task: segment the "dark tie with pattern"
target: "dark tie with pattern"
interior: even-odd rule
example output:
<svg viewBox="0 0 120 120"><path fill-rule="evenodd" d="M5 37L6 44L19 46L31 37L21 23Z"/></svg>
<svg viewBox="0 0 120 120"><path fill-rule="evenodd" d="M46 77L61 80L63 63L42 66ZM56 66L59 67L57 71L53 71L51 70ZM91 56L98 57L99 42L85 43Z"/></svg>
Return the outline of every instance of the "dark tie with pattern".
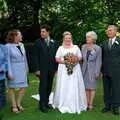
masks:
<svg viewBox="0 0 120 120"><path fill-rule="evenodd" d="M48 47L49 45L49 39L46 39L46 43Z"/></svg>
<svg viewBox="0 0 120 120"><path fill-rule="evenodd" d="M108 46L109 48L110 51L112 47L112 40L109 40Z"/></svg>

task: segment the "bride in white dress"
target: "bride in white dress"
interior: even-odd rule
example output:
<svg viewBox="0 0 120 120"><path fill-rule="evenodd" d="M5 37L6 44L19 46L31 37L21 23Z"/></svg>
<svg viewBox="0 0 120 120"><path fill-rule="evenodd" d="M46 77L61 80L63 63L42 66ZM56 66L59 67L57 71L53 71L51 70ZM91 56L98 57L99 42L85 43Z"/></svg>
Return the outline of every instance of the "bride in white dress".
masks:
<svg viewBox="0 0 120 120"><path fill-rule="evenodd" d="M58 108L61 113L81 113L81 111L85 111L87 109L87 105L85 89L84 85L83 80L81 69L79 62L80 61L82 57L81 52L78 46L77 45L73 45L72 40L72 36L70 32L65 32L63 35L63 45L59 47L57 52L56 55L56 60L59 64L58 68L57 77L56 89L53 98L53 103L52 103L54 108ZM73 73L69 75L68 74L67 69L64 62L64 57L67 53L71 53L75 55L76 57L75 62L78 63L74 66L73 70Z"/></svg>

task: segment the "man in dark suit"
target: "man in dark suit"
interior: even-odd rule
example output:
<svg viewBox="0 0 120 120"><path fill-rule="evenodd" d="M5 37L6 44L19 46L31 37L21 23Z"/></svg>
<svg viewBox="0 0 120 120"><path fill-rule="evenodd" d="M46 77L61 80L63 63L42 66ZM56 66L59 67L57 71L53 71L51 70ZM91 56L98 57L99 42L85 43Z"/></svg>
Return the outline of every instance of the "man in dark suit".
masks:
<svg viewBox="0 0 120 120"><path fill-rule="evenodd" d="M103 79L104 95L104 100L105 108L101 111L105 113L106 112L110 111L112 107L113 113L113 114L117 114L116 115L120 114L120 38L116 37L117 29L118 28L114 25L110 25L109 27L108 25L107 33L109 40L105 41L102 45L101 48L102 46L102 67Z"/></svg>
<svg viewBox="0 0 120 120"><path fill-rule="evenodd" d="M39 88L40 100L39 105L39 109L43 112L48 112L48 108L49 109L51 108L49 104L49 96L51 92L52 86L54 75L56 71L57 66L55 60L55 56L57 49L57 45L56 47L55 41L50 38L50 27L47 25L43 25L40 30L40 32L41 38L36 40L35 46L33 54L33 62L35 73L36 76L39 77L40 81Z"/></svg>

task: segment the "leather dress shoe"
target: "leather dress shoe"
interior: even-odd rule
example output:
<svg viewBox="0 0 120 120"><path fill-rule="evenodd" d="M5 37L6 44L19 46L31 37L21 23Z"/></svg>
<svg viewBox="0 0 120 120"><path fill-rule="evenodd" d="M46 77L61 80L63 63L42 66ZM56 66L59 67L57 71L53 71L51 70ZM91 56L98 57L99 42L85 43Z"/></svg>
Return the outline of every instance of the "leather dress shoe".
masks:
<svg viewBox="0 0 120 120"><path fill-rule="evenodd" d="M117 108L113 108L113 114L116 115L120 115L120 108L119 107Z"/></svg>
<svg viewBox="0 0 120 120"><path fill-rule="evenodd" d="M40 107L40 111L44 113L47 113L48 111L49 110L45 107Z"/></svg>
<svg viewBox="0 0 120 120"><path fill-rule="evenodd" d="M105 113L110 111L112 109L110 107L106 107L102 109L102 112Z"/></svg>
<svg viewBox="0 0 120 120"><path fill-rule="evenodd" d="M53 108L51 104L48 104L47 107L49 109L53 109Z"/></svg>

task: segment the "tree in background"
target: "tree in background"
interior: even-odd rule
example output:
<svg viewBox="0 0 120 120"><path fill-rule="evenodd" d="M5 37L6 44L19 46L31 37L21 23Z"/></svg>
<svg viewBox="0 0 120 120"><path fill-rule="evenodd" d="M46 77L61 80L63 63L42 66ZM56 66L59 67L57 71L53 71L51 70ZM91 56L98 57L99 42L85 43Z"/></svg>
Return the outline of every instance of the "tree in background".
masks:
<svg viewBox="0 0 120 120"><path fill-rule="evenodd" d="M6 16L1 18L1 22L0 23L1 27L1 31L6 31L12 28L18 28L22 30L24 35L24 37L28 39L28 43L34 41L32 40L37 38L37 31L39 31L39 24L47 23L51 25L52 27L52 33L56 40L62 40L62 34L64 31L68 31L72 32L75 44L80 44L84 43L85 39L85 33L88 31L94 30L98 35L98 39L99 38L97 42L99 43L104 40L106 36L105 34L105 30L108 24L116 24L120 27L120 9L119 4L120 4L119 0L89 0L91 1L85 0L35 0L1 0L1 5L5 7L2 7L2 11L8 15Z"/></svg>
<svg viewBox="0 0 120 120"><path fill-rule="evenodd" d="M59 45L62 41L62 33L65 31L69 31L72 33L73 37L74 43L79 45L80 47L85 41L85 33L92 30L96 32L98 36L97 44L101 43L102 41L106 39L106 35L105 31L108 25L111 24L116 24L120 29L120 1L118 0L43 0L0 0L0 35L6 32L11 29L15 29L16 28L21 30L23 34L24 38L24 41L28 42L25 44L28 55L28 59L30 67L30 70L32 70L31 62L33 47L33 43L39 36L39 25L46 23L50 25L52 28L52 33L51 33L54 37L59 43ZM3 39L5 38L3 35ZM120 35L120 33L117 34Z"/></svg>
<svg viewBox="0 0 120 120"><path fill-rule="evenodd" d="M62 35L61 34L65 31L71 31L76 44L80 44L84 43L85 39L85 33L88 31L94 30L98 35L98 40L97 42L99 43L105 39L106 37L105 28L110 24L118 24L119 27L120 13L119 15L120 10L119 5L117 0L110 1L108 0L90 0L92 1L84 0L48 0L44 5L44 7L41 13L41 21L48 23L53 27L53 32L56 39L62 39Z"/></svg>

